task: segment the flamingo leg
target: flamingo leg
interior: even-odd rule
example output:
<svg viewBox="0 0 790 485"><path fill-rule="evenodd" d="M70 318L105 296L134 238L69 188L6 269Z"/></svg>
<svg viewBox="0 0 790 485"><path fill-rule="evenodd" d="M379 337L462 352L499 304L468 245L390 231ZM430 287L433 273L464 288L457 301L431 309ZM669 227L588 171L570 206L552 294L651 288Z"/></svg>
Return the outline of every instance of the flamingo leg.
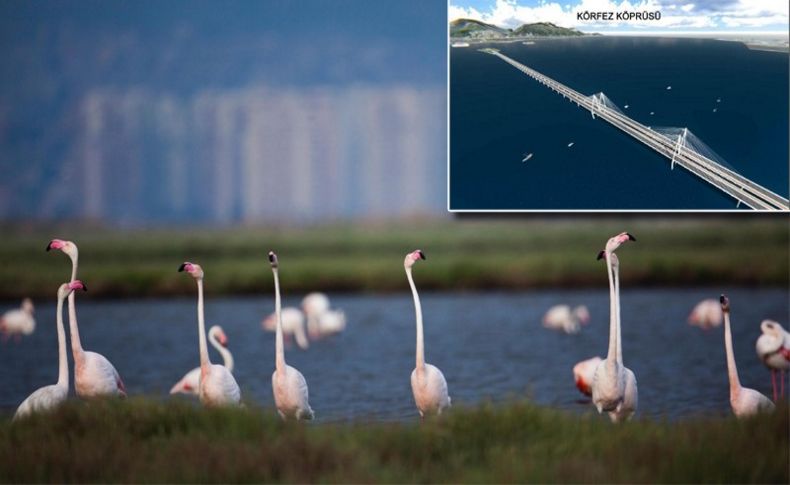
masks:
<svg viewBox="0 0 790 485"><path fill-rule="evenodd" d="M776 371L775 369L771 369L772 386L773 392L773 399L775 403L777 400L777 392L776 375Z"/></svg>

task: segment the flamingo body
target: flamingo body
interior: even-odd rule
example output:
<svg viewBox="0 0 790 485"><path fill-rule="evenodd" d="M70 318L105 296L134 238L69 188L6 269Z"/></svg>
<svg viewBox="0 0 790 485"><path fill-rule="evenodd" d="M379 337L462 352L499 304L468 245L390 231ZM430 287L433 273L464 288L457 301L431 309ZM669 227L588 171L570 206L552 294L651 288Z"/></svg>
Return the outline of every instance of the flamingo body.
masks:
<svg viewBox="0 0 790 485"><path fill-rule="evenodd" d="M224 365L210 364L200 367L201 372L199 382L199 399L204 406L213 407L235 405L239 404L241 395L240 390L231 372Z"/></svg>
<svg viewBox="0 0 790 485"><path fill-rule="evenodd" d="M42 387L35 391L22 402L18 408L14 416L14 420L27 416L33 413L45 412L55 408L67 400L68 394L68 385L64 386L57 384L53 384Z"/></svg>
<svg viewBox="0 0 790 485"><path fill-rule="evenodd" d="M596 368L603 360L597 356L592 358L579 362L573 367L573 372L574 380L579 391L588 396L592 396L592 384L594 379Z"/></svg>
<svg viewBox="0 0 790 485"><path fill-rule="evenodd" d="M427 363L421 368L415 368L411 375L411 385L416 406L421 416L434 415L440 415L444 409L451 406L451 399L448 394L448 386L443 374L437 367Z"/></svg>
<svg viewBox="0 0 790 485"><path fill-rule="evenodd" d="M341 310L330 310L320 315L318 319L318 333L322 336L327 336L340 333L346 328L346 320L345 313Z"/></svg>
<svg viewBox="0 0 790 485"><path fill-rule="evenodd" d="M296 369L286 364L282 372L274 371L272 375L272 384L275 403L278 412L283 419L312 420L314 417L314 413L309 404L309 393L307 383L303 375Z"/></svg>
<svg viewBox="0 0 790 485"><path fill-rule="evenodd" d="M790 335L779 323L769 320L764 320L761 324L762 335L758 339L755 346L757 354L760 359L769 369L776 370L786 370L790 369Z"/></svg>
<svg viewBox="0 0 790 485"><path fill-rule="evenodd" d="M286 307L281 309L282 329L284 337L293 337L296 343L301 349L305 349L309 348L309 341L305 329L305 316L303 312L297 308L293 307ZM275 311L266 317L262 322L263 329L267 331L276 332L277 324L277 316Z"/></svg>
<svg viewBox="0 0 790 485"><path fill-rule="evenodd" d="M589 312L586 306L579 306L572 310L570 306L562 304L551 307L544 315L542 322L545 328L561 331L567 334L576 334L581 330L581 326L589 321Z"/></svg>
<svg viewBox="0 0 790 485"><path fill-rule="evenodd" d="M113 396L126 397L125 387L115 367L101 354L90 351L75 352L75 386L76 394L81 398L85 399L104 396Z"/></svg>
<svg viewBox="0 0 790 485"><path fill-rule="evenodd" d="M723 316L720 305L718 302L713 299L705 299L701 301L693 308L688 317L688 321L689 325L697 326L705 330L716 327L721 325Z"/></svg>
<svg viewBox="0 0 790 485"><path fill-rule="evenodd" d="M17 337L30 335L35 331L36 322L33 315L34 309L31 300L26 298L22 303L21 307L17 309L13 309L6 312L0 317L0 333L6 338L13 336Z"/></svg>
<svg viewBox="0 0 790 485"><path fill-rule="evenodd" d="M217 325L213 325L209 330L209 341L222 356L224 361L224 365L232 374L234 366L234 362L231 352L226 348L227 342L227 338L222 328ZM201 369L200 367L196 367L189 372L171 388L170 394L181 393L188 394L199 395L199 388Z"/></svg>

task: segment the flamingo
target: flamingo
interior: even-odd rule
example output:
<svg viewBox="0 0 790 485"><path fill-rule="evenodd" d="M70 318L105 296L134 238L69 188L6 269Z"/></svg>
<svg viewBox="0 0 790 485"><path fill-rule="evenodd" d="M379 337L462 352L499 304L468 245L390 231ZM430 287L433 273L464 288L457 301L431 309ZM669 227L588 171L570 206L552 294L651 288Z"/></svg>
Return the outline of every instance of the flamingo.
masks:
<svg viewBox="0 0 790 485"><path fill-rule="evenodd" d="M346 323L345 313L340 310L331 310L328 296L323 293L318 292L314 292L305 296L302 302L302 308L307 318L307 323L308 333L311 339L316 340L324 337L342 332L345 329Z"/></svg>
<svg viewBox="0 0 790 485"><path fill-rule="evenodd" d="M281 304L278 269L278 258L274 252L270 251L268 255L275 283L275 309L277 316L275 369L272 375L272 385L275 404L281 419L295 418L297 420L305 419L310 420L314 418L314 413L309 404L309 394L307 382L302 374L296 369L286 364L284 353Z"/></svg>
<svg viewBox="0 0 790 485"><path fill-rule="evenodd" d="M305 317L300 309L293 307L284 307L281 312L283 334L286 338L293 336L296 343L301 349L305 349L309 348L309 341L305 332ZM275 311L266 317L261 323L263 329L267 331L275 332L277 327L277 316Z"/></svg>
<svg viewBox="0 0 790 485"><path fill-rule="evenodd" d="M756 350L759 358L771 371L774 402L777 400L776 372L780 372L781 391L779 395L784 398L784 391L785 371L790 369L790 334L777 322L770 320L764 320L761 324L762 335L758 339L756 343Z"/></svg>
<svg viewBox="0 0 790 485"><path fill-rule="evenodd" d="M416 319L416 366L411 375L411 385L416 405L421 417L431 414L441 415L444 409L451 406L451 399L448 394L448 387L443 373L436 367L425 362L424 353L423 319L420 301L412 275L412 267L416 261L426 259L425 254L418 249L406 255L404 262L404 267L412 293L415 307Z"/></svg>
<svg viewBox="0 0 790 485"><path fill-rule="evenodd" d="M76 394L84 399L102 396L113 396L126 397L126 392L124 384L118 372L108 359L99 353L83 350L80 338L76 313L74 292L68 296L69 324L70 328L71 344L75 365L74 377ZM68 255L72 262L71 282L76 281L78 265L78 248L73 242L57 239L53 239L47 246L46 250L58 249Z"/></svg>
<svg viewBox="0 0 790 485"><path fill-rule="evenodd" d="M17 343L22 335L31 335L35 329L34 306L30 298L24 298L20 307L21 308L9 310L0 317L0 333L3 337L3 341L8 340L12 335Z"/></svg>
<svg viewBox="0 0 790 485"><path fill-rule="evenodd" d="M178 267L178 272L186 272L196 280L198 291L198 299L197 308L199 339L200 371L198 390L198 395L201 403L207 407L230 406L240 404L240 390L230 370L225 366L210 363L206 340L204 309L203 285L204 273L200 265L189 262L184 262Z"/></svg>
<svg viewBox="0 0 790 485"><path fill-rule="evenodd" d="M638 396L637 383L634 373L623 365L622 355L619 292L619 261L614 251L624 242L637 240L630 234L625 232L609 239L604 250L599 253L598 259L605 258L608 268L610 292L610 330L609 347L607 357L596 367L592 387L592 399L599 413L607 411L612 422L619 422L630 419L635 413L638 405Z"/></svg>
<svg viewBox="0 0 790 485"><path fill-rule="evenodd" d="M691 325L698 326L705 330L720 326L722 321L722 313L720 303L713 299L704 299L695 306L688 317L688 323Z"/></svg>
<svg viewBox="0 0 790 485"><path fill-rule="evenodd" d="M20 404L13 418L15 420L33 413L51 410L65 401L68 395L69 383L67 354L65 333L62 314L64 300L77 288L87 292L87 288L80 280L69 283L65 283L60 286L57 293L57 312L56 317L58 344L59 368L58 380L56 384L43 387L35 391Z"/></svg>
<svg viewBox="0 0 790 485"><path fill-rule="evenodd" d="M228 339L221 326L217 325L213 325L209 330L208 335L208 340L216 350L223 356L224 365L232 374L234 366L234 360L232 355L227 346ZM171 388L170 394L181 393L198 395L199 391L199 384L201 367L197 367L188 372L184 377Z"/></svg>
<svg viewBox="0 0 790 485"><path fill-rule="evenodd" d="M572 310L569 305L555 305L544 314L542 322L545 328L562 331L567 334L574 334L578 333L583 325L589 322L590 316L587 307L583 305L579 306Z"/></svg>
<svg viewBox="0 0 790 485"><path fill-rule="evenodd" d="M768 412L774 410L774 404L765 396L756 390L742 387L739 380L732 344L732 340L730 318L730 303L728 298L723 293L720 297L720 303L724 318L725 330L724 335L730 390L730 401L733 412L738 418L748 417L764 411Z"/></svg>
<svg viewBox="0 0 790 485"><path fill-rule="evenodd" d="M573 375L576 386L580 392L587 396L592 396L592 385L596 369L602 360L599 356L596 356L579 362L573 367Z"/></svg>

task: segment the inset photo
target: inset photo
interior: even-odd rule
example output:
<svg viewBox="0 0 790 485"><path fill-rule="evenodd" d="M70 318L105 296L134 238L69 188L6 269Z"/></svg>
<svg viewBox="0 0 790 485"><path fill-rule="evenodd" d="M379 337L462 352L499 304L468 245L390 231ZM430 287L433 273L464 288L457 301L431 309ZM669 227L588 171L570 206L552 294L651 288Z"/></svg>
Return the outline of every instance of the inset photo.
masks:
<svg viewBox="0 0 790 485"><path fill-rule="evenodd" d="M749 8L748 2L602 3L593 10L582 0L559 2L535 0L451 0L449 6L449 125L448 210L455 212L478 211L778 211L788 211L788 5L784 2L771 3L765 8Z"/></svg>

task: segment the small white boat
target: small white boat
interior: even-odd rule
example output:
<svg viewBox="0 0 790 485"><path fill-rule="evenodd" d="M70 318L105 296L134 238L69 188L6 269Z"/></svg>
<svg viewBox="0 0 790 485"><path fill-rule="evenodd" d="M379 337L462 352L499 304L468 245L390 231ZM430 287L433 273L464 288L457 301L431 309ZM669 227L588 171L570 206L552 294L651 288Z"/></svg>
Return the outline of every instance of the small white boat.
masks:
<svg viewBox="0 0 790 485"><path fill-rule="evenodd" d="M652 110L649 114L651 115L651 116L655 114Z"/></svg>
<svg viewBox="0 0 790 485"><path fill-rule="evenodd" d="M717 98L716 102L719 103L721 102L721 98Z"/></svg>
<svg viewBox="0 0 790 485"><path fill-rule="evenodd" d="M629 107L629 105L627 104L623 106L625 107L623 108L628 109Z"/></svg>
<svg viewBox="0 0 790 485"><path fill-rule="evenodd" d="M717 108L714 108L712 111L715 113L716 111L717 113Z"/></svg>
<svg viewBox="0 0 790 485"><path fill-rule="evenodd" d="M571 143L568 143L567 147L569 148L573 146L574 144L574 142L569 142Z"/></svg>
<svg viewBox="0 0 790 485"><path fill-rule="evenodd" d="M457 48L460 47L469 47L470 44L466 42L456 42L451 44L451 47Z"/></svg>
<svg viewBox="0 0 790 485"><path fill-rule="evenodd" d="M527 41L522 43L525 45L533 45L536 43L533 41Z"/></svg>
<svg viewBox="0 0 790 485"><path fill-rule="evenodd" d="M533 157L533 153L528 153L530 154L526 154L524 158L522 159L522 163L527 161L531 159Z"/></svg>
<svg viewBox="0 0 790 485"><path fill-rule="evenodd" d="M670 86L669 84L666 88L666 90L671 90L672 88L671 84Z"/></svg>

